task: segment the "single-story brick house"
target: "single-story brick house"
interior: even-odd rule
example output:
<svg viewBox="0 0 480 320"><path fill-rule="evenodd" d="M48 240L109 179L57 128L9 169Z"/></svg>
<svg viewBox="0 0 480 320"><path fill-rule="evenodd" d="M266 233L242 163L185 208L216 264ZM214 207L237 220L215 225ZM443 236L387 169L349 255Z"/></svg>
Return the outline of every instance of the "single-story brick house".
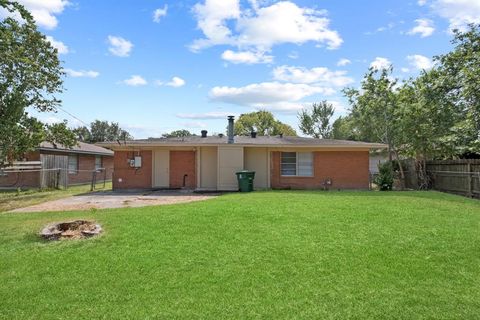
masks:
<svg viewBox="0 0 480 320"><path fill-rule="evenodd" d="M66 171L68 185L84 184L92 182L92 173L97 170L102 170L102 179L106 176L110 181L113 170L113 151L107 149L96 145L79 142L73 148L65 148L64 146L47 142L42 142L37 150L28 154L20 161L15 162L13 166L4 170L0 175L0 188L16 188L20 187L33 188L41 187L42 174L42 170L47 169L51 169L52 162L54 166L59 163L65 164L64 172ZM48 158L54 161L47 161Z"/></svg>
<svg viewBox="0 0 480 320"><path fill-rule="evenodd" d="M369 185L369 151L373 149L384 148L383 144L348 141L280 136L258 136L254 133L250 136L233 136L233 117L229 117L229 136L208 136L205 130L198 136L179 138L166 138L98 143L114 151L113 189L186 188L200 190L237 190L237 182L235 172L245 169L255 171L254 188L259 189L280 188L309 189L320 189L326 187L334 189L367 189Z"/></svg>

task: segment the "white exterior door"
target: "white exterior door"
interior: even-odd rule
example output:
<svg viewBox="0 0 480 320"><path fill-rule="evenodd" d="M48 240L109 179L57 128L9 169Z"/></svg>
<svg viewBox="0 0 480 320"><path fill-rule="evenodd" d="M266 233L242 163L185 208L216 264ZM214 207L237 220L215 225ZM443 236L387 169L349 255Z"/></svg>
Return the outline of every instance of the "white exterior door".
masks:
<svg viewBox="0 0 480 320"><path fill-rule="evenodd" d="M165 188L169 187L169 165L170 159L168 150L155 150L154 153L154 172L153 187L161 187Z"/></svg>

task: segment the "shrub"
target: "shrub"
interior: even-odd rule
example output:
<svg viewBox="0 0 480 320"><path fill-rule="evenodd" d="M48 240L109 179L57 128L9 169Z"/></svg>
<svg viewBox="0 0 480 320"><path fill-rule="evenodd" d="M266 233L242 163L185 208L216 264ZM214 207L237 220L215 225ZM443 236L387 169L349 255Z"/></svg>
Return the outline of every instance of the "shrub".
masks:
<svg viewBox="0 0 480 320"><path fill-rule="evenodd" d="M375 179L374 181L377 185L381 191L388 191L392 190L394 180L393 173L393 168L391 162L384 162L386 163L379 164L379 173Z"/></svg>

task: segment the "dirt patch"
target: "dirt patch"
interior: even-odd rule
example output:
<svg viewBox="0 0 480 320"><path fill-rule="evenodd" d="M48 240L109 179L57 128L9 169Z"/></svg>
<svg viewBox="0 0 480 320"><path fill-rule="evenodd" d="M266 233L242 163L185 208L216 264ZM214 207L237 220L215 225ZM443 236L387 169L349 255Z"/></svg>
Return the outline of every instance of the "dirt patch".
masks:
<svg viewBox="0 0 480 320"><path fill-rule="evenodd" d="M46 226L41 230L40 235L43 238L47 240L79 239L90 237L100 234L102 230L101 226L93 221L81 220L77 220L73 221L63 222L57 223L53 223Z"/></svg>
<svg viewBox="0 0 480 320"><path fill-rule="evenodd" d="M13 210L12 212L32 212L55 211L63 211L84 210L97 209L116 208L137 207L157 205L165 205L190 202L208 200L220 195L209 193L204 194L182 191L149 191L151 192L137 193L113 192L95 193L69 197L57 200L51 201L28 207Z"/></svg>

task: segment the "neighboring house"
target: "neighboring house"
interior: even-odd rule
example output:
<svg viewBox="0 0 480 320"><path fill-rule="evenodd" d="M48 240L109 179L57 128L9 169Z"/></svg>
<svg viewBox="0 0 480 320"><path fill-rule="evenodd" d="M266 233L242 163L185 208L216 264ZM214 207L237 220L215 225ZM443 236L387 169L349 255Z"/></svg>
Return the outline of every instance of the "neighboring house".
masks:
<svg viewBox="0 0 480 320"><path fill-rule="evenodd" d="M379 165L388 161L388 155L383 148L380 150L373 150L370 152L369 169L371 174L378 174L379 172Z"/></svg>
<svg viewBox="0 0 480 320"><path fill-rule="evenodd" d="M236 172L245 169L255 171L254 188L259 189L277 188L312 189L328 188L337 189L367 189L369 185L369 151L373 149L384 148L383 144L295 137L269 136L233 136L233 117L229 117L229 136L207 136L206 130L202 131L202 136L179 138L166 138L98 143L115 151L114 160L113 189L123 189L182 188L202 190L237 190Z"/></svg>
<svg viewBox="0 0 480 320"><path fill-rule="evenodd" d="M107 180L111 180L113 169L113 151L94 145L80 142L75 146L71 148L66 148L61 145L55 145L47 142L43 142L36 151L30 153L23 159L14 163L12 167L6 169L0 173L0 188L9 188L26 187L31 188L40 187L44 184L45 172L50 172L59 169L64 176L67 185L84 184L91 183L94 170L95 171L101 172L100 180L107 176Z"/></svg>

